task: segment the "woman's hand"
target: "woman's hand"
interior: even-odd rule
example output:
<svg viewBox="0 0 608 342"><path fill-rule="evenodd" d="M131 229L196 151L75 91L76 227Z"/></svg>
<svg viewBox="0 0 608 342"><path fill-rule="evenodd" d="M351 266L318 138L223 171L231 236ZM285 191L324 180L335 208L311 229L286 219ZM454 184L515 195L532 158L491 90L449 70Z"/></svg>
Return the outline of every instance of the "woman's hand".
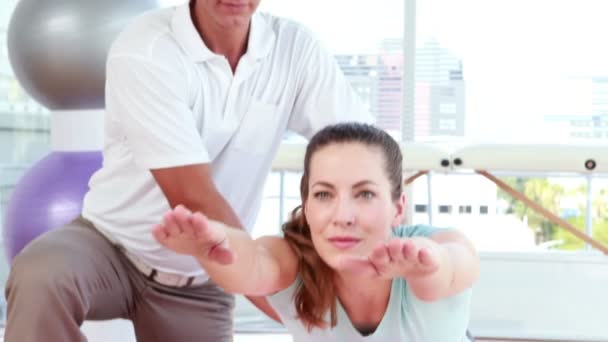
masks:
<svg viewBox="0 0 608 342"><path fill-rule="evenodd" d="M410 280L427 276L432 274L438 270L445 259L442 253L446 253L439 244L427 238L419 237L413 238L394 238L387 242L380 242L371 252L368 256L361 257L351 256L345 256L341 262L341 268L352 272L361 273L383 278L392 278L401 277Z"/></svg>
<svg viewBox="0 0 608 342"><path fill-rule="evenodd" d="M221 223L209 220L206 216L199 212L193 213L185 207L178 205L172 210L166 213L163 218L163 223L156 225L153 230L153 235L160 244L173 251L179 254L191 255L200 258L206 258L224 265L230 264L234 262L236 255L229 247L226 233L226 229Z"/></svg>

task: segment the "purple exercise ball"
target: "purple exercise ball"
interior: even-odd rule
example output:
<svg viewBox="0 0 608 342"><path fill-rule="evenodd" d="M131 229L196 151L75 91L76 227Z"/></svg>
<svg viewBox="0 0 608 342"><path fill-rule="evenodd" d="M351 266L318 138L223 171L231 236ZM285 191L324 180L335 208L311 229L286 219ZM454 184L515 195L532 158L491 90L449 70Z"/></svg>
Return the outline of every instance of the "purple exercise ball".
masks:
<svg viewBox="0 0 608 342"><path fill-rule="evenodd" d="M32 240L43 233L62 226L72 221L81 213L83 197L88 190L88 181L91 175L102 166L102 152L96 151L86 152L52 152L30 168L20 180L14 189L10 198L6 212L3 236L8 258L11 260Z"/></svg>

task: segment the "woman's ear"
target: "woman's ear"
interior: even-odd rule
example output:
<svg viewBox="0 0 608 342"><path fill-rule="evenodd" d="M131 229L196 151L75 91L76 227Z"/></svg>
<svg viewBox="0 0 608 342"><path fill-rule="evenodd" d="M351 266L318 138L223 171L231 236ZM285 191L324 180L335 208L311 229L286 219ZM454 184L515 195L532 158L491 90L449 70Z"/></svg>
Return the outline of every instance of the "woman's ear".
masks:
<svg viewBox="0 0 608 342"><path fill-rule="evenodd" d="M395 207L396 209L395 214L393 218L392 225L393 228L398 226L402 224L405 216L406 202L405 194L402 193L399 198L395 203Z"/></svg>

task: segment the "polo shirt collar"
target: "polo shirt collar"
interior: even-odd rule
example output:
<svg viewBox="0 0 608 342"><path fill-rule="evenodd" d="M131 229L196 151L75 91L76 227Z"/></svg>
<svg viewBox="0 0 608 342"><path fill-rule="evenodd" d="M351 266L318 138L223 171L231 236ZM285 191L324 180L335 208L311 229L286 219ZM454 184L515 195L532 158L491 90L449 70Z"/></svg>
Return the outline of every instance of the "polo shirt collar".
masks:
<svg viewBox="0 0 608 342"><path fill-rule="evenodd" d="M171 26L177 40L188 56L195 62L203 62L219 56L209 49L200 37L198 32L195 27L191 17L189 3L184 4L176 7L175 11L172 18ZM276 36L265 16L257 12L252 17L251 26L248 41L248 49L245 56L256 60L264 57L270 53L275 42Z"/></svg>
<svg viewBox="0 0 608 342"><path fill-rule="evenodd" d="M268 22L267 16L256 11L252 17L252 19L248 43L248 49L246 53L255 59L260 59L268 55L271 51L275 43L276 36L274 31Z"/></svg>

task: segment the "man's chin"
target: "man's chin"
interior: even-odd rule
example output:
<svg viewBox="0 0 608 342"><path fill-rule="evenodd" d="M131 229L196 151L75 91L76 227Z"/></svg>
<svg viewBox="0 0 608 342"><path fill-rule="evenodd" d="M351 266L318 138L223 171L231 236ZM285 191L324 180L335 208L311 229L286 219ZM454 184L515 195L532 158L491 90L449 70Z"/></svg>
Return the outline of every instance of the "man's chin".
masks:
<svg viewBox="0 0 608 342"><path fill-rule="evenodd" d="M234 15L236 16L229 16L224 18L221 22L221 26L222 26L226 29L230 30L242 28L248 28L250 20L250 17L242 16L238 16Z"/></svg>

